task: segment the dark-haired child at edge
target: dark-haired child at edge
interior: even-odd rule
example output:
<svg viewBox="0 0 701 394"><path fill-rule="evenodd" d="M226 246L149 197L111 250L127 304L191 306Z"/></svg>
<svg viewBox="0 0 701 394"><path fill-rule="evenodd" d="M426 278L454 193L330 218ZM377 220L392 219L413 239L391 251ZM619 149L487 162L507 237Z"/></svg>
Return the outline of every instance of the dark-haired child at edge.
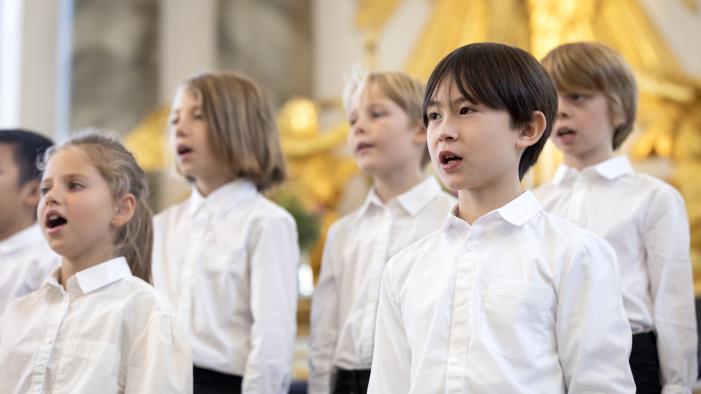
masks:
<svg viewBox="0 0 701 394"><path fill-rule="evenodd" d="M36 165L43 152L54 144L50 139L37 133L21 129L1 129L0 135L0 268L0 312L0 316L8 303L14 299L37 289L55 267L55 256L46 242L36 221L36 210L39 199L39 185L41 174Z"/></svg>

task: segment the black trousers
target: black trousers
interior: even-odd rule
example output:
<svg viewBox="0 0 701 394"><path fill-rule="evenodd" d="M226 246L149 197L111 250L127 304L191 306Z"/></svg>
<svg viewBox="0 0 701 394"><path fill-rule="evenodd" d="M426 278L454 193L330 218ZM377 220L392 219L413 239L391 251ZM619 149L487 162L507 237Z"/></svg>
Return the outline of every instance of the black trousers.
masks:
<svg viewBox="0 0 701 394"><path fill-rule="evenodd" d="M333 394L366 394L367 392L370 376L370 370L350 370L338 369Z"/></svg>
<svg viewBox="0 0 701 394"><path fill-rule="evenodd" d="M230 375L219 372L193 366L193 378L194 394L240 394L242 390L242 376Z"/></svg>
<svg viewBox="0 0 701 394"><path fill-rule="evenodd" d="M660 394L662 389L660 383L660 369L656 341L656 336L653 331L648 333L642 333L633 335L631 355L629 360L634 379L636 386L636 394Z"/></svg>

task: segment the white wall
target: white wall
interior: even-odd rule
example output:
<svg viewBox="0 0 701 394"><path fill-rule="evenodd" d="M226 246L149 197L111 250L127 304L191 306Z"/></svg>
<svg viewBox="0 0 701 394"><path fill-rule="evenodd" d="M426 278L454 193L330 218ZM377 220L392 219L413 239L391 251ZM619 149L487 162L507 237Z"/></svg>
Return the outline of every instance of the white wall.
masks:
<svg viewBox="0 0 701 394"><path fill-rule="evenodd" d="M687 7L682 0L663 1L659 0L639 0L642 5L662 36L676 55L679 62L686 72L701 80L701 0L695 0L698 10L694 12Z"/></svg>
<svg viewBox="0 0 701 394"><path fill-rule="evenodd" d="M160 48L161 52L160 69L160 101L164 103L170 103L177 87L182 81L196 73L206 70L210 70L215 66L216 58L216 4L215 0L161 0Z"/></svg>
<svg viewBox="0 0 701 394"><path fill-rule="evenodd" d="M2 14L2 37L0 44L0 108L0 127L22 127L36 130L49 135L53 135L55 127L57 64L58 12L61 1L29 0L2 0L0 7Z"/></svg>
<svg viewBox="0 0 701 394"><path fill-rule="evenodd" d="M363 66L362 35L355 27L353 19L355 14L356 0L314 0L312 5L314 29L314 39L313 46L315 59L314 94L317 99L339 98L344 84L344 76L356 65ZM382 70L403 70L407 57L423 26L433 1L427 0L403 0L386 25L377 45L377 69Z"/></svg>

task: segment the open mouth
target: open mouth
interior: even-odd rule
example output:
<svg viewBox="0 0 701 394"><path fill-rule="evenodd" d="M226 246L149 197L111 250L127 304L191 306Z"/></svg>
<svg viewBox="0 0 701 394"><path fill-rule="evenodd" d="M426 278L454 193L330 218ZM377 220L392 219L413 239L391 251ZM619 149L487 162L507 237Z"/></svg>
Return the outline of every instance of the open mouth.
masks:
<svg viewBox="0 0 701 394"><path fill-rule="evenodd" d="M182 145L178 145L176 148L176 152L178 156L183 156L188 154L192 152L192 148L191 148L188 146Z"/></svg>
<svg viewBox="0 0 701 394"><path fill-rule="evenodd" d="M442 166L449 167L454 167L458 165L463 161L462 157L453 153L449 151L444 151L439 153L439 161Z"/></svg>
<svg viewBox="0 0 701 394"><path fill-rule="evenodd" d="M567 136L576 134L577 133L573 130L569 128L561 128L557 130L556 135L559 137Z"/></svg>
<svg viewBox="0 0 701 394"><path fill-rule="evenodd" d="M374 145L367 143L366 143L360 142L362 143L358 143L356 147L356 152L360 152L368 149L373 147Z"/></svg>
<svg viewBox="0 0 701 394"><path fill-rule="evenodd" d="M51 230L67 224L67 220L63 217L55 213L52 213L47 216L46 221L45 223L47 228Z"/></svg>

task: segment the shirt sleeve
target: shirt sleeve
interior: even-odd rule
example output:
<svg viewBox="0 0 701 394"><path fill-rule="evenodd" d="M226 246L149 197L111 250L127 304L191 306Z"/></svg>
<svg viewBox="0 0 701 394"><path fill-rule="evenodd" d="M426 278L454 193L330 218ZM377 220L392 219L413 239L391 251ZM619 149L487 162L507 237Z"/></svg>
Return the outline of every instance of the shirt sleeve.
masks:
<svg viewBox="0 0 701 394"><path fill-rule="evenodd" d="M631 331L623 305L616 256L614 250L601 238L588 234L582 240L578 248L564 268L559 282L556 330L558 352L566 384L569 394L598 392L611 394L622 393L635 393L635 386L629 364L632 337Z"/></svg>
<svg viewBox="0 0 701 394"><path fill-rule="evenodd" d="M692 271L690 259L690 245L689 226L685 206L682 198L677 191L669 187L656 193L652 200L645 219L643 234L654 314L654 320L663 389L663 393L684 393L691 394L691 388L697 377L697 336Z"/></svg>
<svg viewBox="0 0 701 394"><path fill-rule="evenodd" d="M325 244L321 267L320 277L312 298L311 313L311 329L309 342L310 350L310 357L309 361L310 369L309 394L326 394L331 393L335 370L333 366L333 357L337 341L339 328L338 313L340 299L338 283L339 279L336 274L336 266L339 262L337 256L340 252L335 246L337 227L332 227L328 233Z"/></svg>
<svg viewBox="0 0 701 394"><path fill-rule="evenodd" d="M297 271L299 260L299 251L296 228L292 219L288 217L277 217L259 222L256 231L249 260L251 276L250 291L251 310L253 321L251 328L251 348L248 355L243 380L243 393L252 394L276 394L287 393L290 381L293 347L296 330L297 284Z"/></svg>
<svg viewBox="0 0 701 394"><path fill-rule="evenodd" d="M372 368L368 390L368 394L401 393L408 393L410 388L411 354L407 337L404 327L398 293L395 289L390 269L384 269L378 307ZM388 266L393 261L389 260Z"/></svg>
<svg viewBox="0 0 701 394"><path fill-rule="evenodd" d="M133 345L128 361L125 393L193 393L193 367L189 344L185 335L173 316L158 313L151 317L147 325Z"/></svg>

